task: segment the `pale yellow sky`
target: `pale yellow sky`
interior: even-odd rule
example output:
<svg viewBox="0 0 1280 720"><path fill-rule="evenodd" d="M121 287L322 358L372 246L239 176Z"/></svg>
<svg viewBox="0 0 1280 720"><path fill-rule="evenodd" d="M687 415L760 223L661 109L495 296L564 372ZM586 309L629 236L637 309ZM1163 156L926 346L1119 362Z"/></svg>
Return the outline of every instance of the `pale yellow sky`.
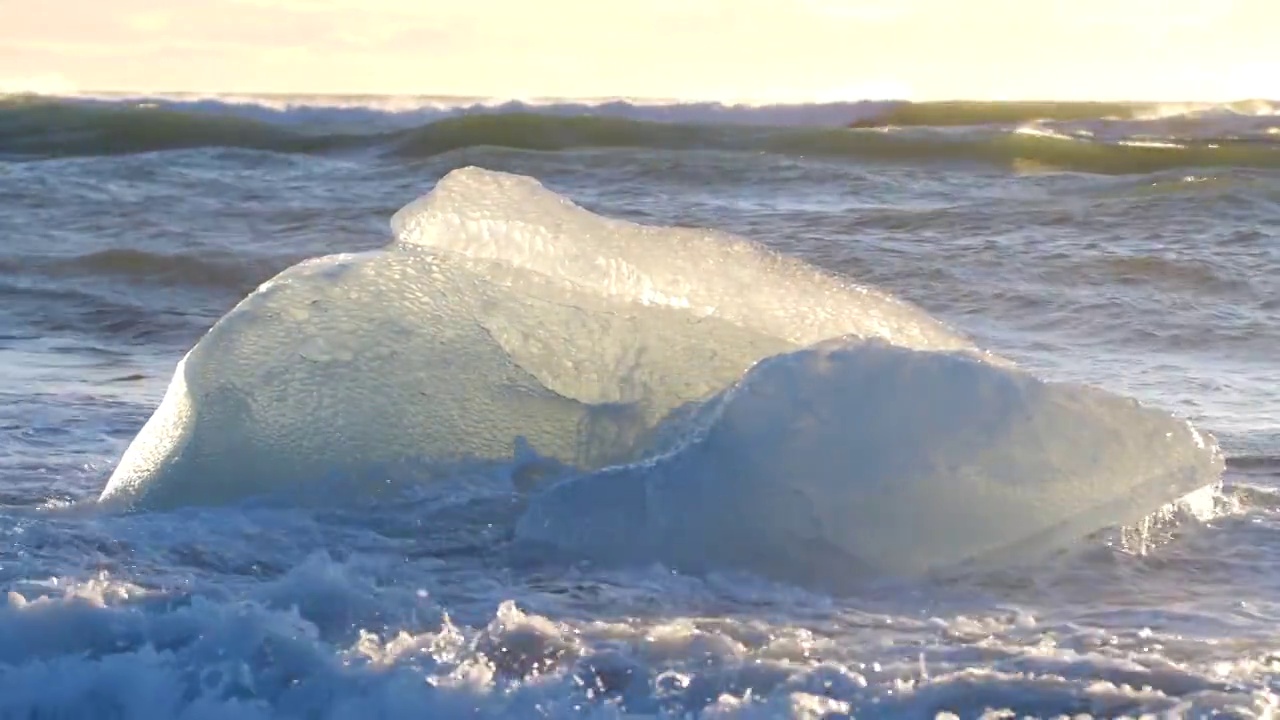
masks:
<svg viewBox="0 0 1280 720"><path fill-rule="evenodd" d="M411 94L513 97L629 97L794 101L896 97L910 99L1038 99L1221 100L1280 96L1280 0L633 0L0 0L0 89L95 90Z"/></svg>

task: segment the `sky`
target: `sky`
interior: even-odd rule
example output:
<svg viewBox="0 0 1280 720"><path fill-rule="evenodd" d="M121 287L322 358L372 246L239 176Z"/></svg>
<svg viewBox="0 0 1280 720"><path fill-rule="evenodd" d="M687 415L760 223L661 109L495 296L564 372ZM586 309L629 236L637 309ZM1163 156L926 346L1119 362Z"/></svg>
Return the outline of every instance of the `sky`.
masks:
<svg viewBox="0 0 1280 720"><path fill-rule="evenodd" d="M0 91L167 91L203 93L400 94L528 99L613 97L791 102L868 99L1221 101L1256 97L1280 98L1280 1L1267 0L44 0L0 0Z"/></svg>

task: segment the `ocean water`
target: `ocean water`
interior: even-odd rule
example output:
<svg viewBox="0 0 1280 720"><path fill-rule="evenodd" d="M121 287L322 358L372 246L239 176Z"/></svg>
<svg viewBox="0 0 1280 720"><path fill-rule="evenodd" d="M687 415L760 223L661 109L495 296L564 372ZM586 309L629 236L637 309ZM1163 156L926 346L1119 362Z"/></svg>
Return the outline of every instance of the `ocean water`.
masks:
<svg viewBox="0 0 1280 720"><path fill-rule="evenodd" d="M798 717L1076 716L1271 717L1280 700L1280 299L1280 105L1261 101L1222 106L859 103L755 107L617 102L490 103L419 98L7 98L0 100L0 577L0 718ZM306 258L386 247L391 216L454 170L474 166L529 177L595 214L653 225L717 228L908 301L991 351L1047 379L1088 383L1180 414L1216 437L1228 459L1222 485L1193 512L1171 512L1093 534L1031 564L915 578L872 578L840 593L724 567L692 573L658 564L528 563L511 551L525 500L501 471L437 481L411 467L388 469L384 490L364 496L294 488L291 495L120 509L97 502L123 452L162 399L177 363L214 323L262 283Z"/></svg>

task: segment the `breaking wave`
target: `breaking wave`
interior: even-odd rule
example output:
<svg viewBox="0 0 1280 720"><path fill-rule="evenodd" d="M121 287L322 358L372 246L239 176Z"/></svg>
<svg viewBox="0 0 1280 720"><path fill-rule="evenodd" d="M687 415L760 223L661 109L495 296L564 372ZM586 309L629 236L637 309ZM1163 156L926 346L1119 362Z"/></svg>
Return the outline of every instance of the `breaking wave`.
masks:
<svg viewBox="0 0 1280 720"><path fill-rule="evenodd" d="M357 105L326 107L202 101L89 101L17 96L0 100L0 157L35 158L111 155L195 148L236 148L282 153L375 152L392 159L419 159L479 147L534 151L616 148L745 152L891 163L977 163L1026 170L1124 174L1199 167L1280 168L1280 137L1275 105L1261 101L1217 106L1162 106L1089 103L868 103L751 107L702 104L565 103L539 104L509 103L391 110Z"/></svg>

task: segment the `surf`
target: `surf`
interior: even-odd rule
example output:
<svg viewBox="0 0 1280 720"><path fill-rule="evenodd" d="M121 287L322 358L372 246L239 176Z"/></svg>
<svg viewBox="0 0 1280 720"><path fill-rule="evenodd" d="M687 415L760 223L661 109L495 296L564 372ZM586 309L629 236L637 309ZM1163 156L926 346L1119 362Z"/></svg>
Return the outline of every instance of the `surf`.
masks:
<svg viewBox="0 0 1280 720"><path fill-rule="evenodd" d="M714 103L652 104L625 101L590 103L411 104L322 106L305 103L159 99L103 100L0 96L0 156L22 159L113 156L143 153L226 148L289 155L367 154L397 162L413 162L473 149L539 152L606 150L702 151L775 155L852 162L987 166L1044 171L1127 175L1185 168L1233 167L1267 169L1280 167L1273 105L1264 102L1211 106L1165 106L1088 103L842 103L819 105L727 106Z"/></svg>
<svg viewBox="0 0 1280 720"><path fill-rule="evenodd" d="M322 478L336 474L378 484L383 467L411 460L442 468L477 463L504 468L530 497L515 537L522 545L604 562L660 562L695 570L735 567L810 584L847 573L916 574L975 560L1017 556L1033 547L1060 547L1106 527L1133 521L1219 480L1224 462L1214 440L1178 417L1092 387L1045 381L1017 368L908 302L770 251L744 238L713 230L648 226L595 215L528 177L470 167L454 171L392 217L393 240L381 250L305 260L265 283L219 320L179 363L164 399L122 456L99 500L140 510L238 501L264 493L307 498Z"/></svg>

